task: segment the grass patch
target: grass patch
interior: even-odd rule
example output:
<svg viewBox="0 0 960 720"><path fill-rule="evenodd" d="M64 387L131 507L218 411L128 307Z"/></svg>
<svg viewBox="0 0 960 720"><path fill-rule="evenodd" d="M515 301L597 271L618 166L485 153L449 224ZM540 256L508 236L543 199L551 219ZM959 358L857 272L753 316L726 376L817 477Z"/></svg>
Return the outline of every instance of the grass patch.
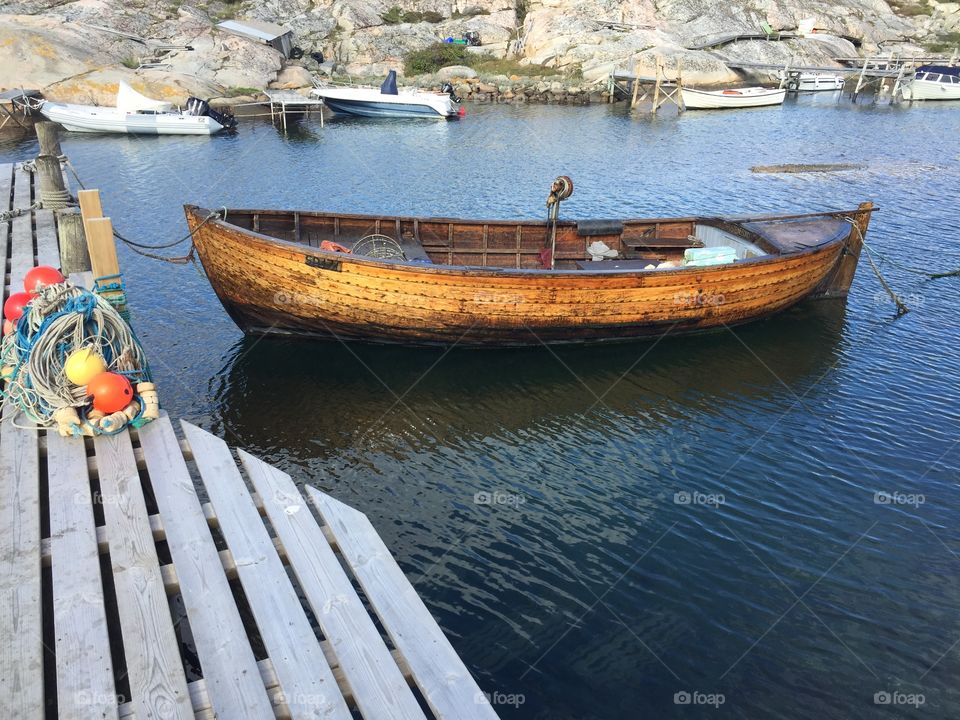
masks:
<svg viewBox="0 0 960 720"><path fill-rule="evenodd" d="M230 98L241 96L257 96L262 93L259 89L248 87L232 87L226 89L223 94L223 97Z"/></svg>
<svg viewBox="0 0 960 720"><path fill-rule="evenodd" d="M449 18L453 19L462 19L484 15L491 15L488 10L477 7L471 7L462 12L460 11L454 11Z"/></svg>
<svg viewBox="0 0 960 720"><path fill-rule="evenodd" d="M463 65L471 68L480 73L493 75L544 76L553 76L561 74L557 69L535 64L520 64L517 60L496 58L488 54L470 53L465 46L446 43L436 43L422 50L412 51L404 57L404 73L409 76L433 73L443 67L451 65Z"/></svg>
<svg viewBox="0 0 960 720"><path fill-rule="evenodd" d="M933 14L933 8L928 4L927 0L921 0L918 2L912 2L901 0L894 0L889 3L891 8L895 13L904 17L928 16Z"/></svg>
<svg viewBox="0 0 960 720"><path fill-rule="evenodd" d="M925 47L928 51L938 53L950 53L959 48L960 48L960 32L953 32L939 35L936 39L925 44Z"/></svg>
<svg viewBox="0 0 960 720"><path fill-rule="evenodd" d="M140 64L139 59L133 56L129 56L121 59L121 64L125 67L131 69L135 69L139 68Z"/></svg>
<svg viewBox="0 0 960 720"><path fill-rule="evenodd" d="M438 23L444 20L444 16L438 12L432 11L418 12L420 11L403 11L399 6L394 6L381 16L382 21L386 24L391 25L405 23L417 23L421 22Z"/></svg>

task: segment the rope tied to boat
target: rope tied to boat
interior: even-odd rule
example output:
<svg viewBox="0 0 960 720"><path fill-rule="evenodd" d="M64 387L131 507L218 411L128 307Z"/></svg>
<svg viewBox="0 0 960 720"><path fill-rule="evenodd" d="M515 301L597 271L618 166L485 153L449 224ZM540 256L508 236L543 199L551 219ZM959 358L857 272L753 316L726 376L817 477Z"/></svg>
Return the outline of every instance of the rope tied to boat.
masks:
<svg viewBox="0 0 960 720"><path fill-rule="evenodd" d="M228 208L224 207L219 210L210 212L195 228L179 239L166 243L153 245L139 242L127 238L114 228L113 233L115 237L129 247L134 253L148 258L176 264L187 264L193 261L195 257L196 245L192 242L194 235L208 222L214 218L221 217L226 221ZM190 250L183 256L172 256L157 254L149 251L175 247L187 241L191 241Z"/></svg>
<svg viewBox="0 0 960 720"><path fill-rule="evenodd" d="M872 251L866 243L864 234L857 222L856 218L844 215L841 219L849 223L856 232L859 237L862 246L867 252L866 256L869 263L881 285L893 301L897 307L897 316L909 312L909 308L893 290L886 281L872 257Z"/></svg>

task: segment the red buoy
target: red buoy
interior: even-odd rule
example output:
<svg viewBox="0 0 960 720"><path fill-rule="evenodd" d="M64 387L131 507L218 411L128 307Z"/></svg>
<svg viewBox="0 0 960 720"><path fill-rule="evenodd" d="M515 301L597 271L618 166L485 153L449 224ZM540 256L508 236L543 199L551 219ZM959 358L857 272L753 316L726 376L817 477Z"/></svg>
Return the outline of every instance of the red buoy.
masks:
<svg viewBox="0 0 960 720"><path fill-rule="evenodd" d="M6 319L14 323L19 320L23 313L25 308L34 297L26 292L17 292L11 294L6 301L4 305L4 315Z"/></svg>
<svg viewBox="0 0 960 720"><path fill-rule="evenodd" d="M26 292L35 294L40 292L43 288L47 286L64 282L65 278L60 271L53 267L44 265L35 267L28 271L25 276L24 285Z"/></svg>
<svg viewBox="0 0 960 720"><path fill-rule="evenodd" d="M88 397L92 397L93 409L109 414L122 410L127 407L133 398L133 390L130 382L126 377L112 372L104 372L97 375L88 382L86 392Z"/></svg>

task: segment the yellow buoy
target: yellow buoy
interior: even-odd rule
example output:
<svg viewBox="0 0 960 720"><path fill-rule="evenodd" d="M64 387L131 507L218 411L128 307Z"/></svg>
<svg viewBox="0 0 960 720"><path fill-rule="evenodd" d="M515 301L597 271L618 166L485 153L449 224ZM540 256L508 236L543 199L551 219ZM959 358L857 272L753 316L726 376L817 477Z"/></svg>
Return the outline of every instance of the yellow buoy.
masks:
<svg viewBox="0 0 960 720"><path fill-rule="evenodd" d="M6 380L12 377L15 369L14 366L4 366L0 371L0 379Z"/></svg>
<svg viewBox="0 0 960 720"><path fill-rule="evenodd" d="M67 358L64 365L64 371L69 381L74 384L80 386L87 385L90 380L99 374L106 371L106 363L100 354L90 347L85 347L72 352Z"/></svg>

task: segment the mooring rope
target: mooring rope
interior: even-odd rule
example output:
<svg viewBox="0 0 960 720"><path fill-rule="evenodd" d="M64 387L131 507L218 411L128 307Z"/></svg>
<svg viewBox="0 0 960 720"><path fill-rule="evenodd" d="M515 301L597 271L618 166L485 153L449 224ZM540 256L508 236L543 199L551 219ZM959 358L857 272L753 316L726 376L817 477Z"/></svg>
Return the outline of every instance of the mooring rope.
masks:
<svg viewBox="0 0 960 720"><path fill-rule="evenodd" d="M896 305L898 309L898 316L910 311L906 305L892 289L886 281L872 257L872 251L866 244L863 232L854 218L845 215L842 219L849 223L857 232L862 246L867 252L866 256L868 261L882 286Z"/></svg>
<svg viewBox="0 0 960 720"><path fill-rule="evenodd" d="M76 204L68 190L45 190L41 188L40 193L40 207L47 209L61 209L70 207Z"/></svg>
<svg viewBox="0 0 960 720"><path fill-rule="evenodd" d="M192 241L195 234L209 221L215 217L222 217L226 220L227 210L224 206L221 210L213 211L194 229L190 231L184 236L172 242L154 245L137 242L125 237L114 228L114 236L129 247L135 253L148 258L178 264L186 264L194 260L196 248ZM170 248L181 244L188 240L192 242L190 248L186 255L174 257L152 253L148 251Z"/></svg>

